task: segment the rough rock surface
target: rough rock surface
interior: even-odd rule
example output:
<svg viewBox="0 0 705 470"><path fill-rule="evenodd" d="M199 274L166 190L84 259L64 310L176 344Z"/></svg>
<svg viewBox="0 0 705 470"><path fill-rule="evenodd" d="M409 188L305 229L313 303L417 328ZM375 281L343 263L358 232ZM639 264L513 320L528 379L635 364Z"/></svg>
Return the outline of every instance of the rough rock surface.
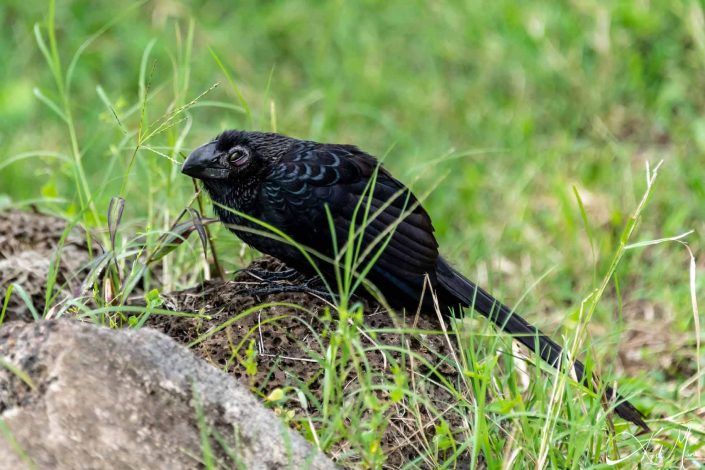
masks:
<svg viewBox="0 0 705 470"><path fill-rule="evenodd" d="M103 468L199 468L206 457L201 439L207 434L213 461L227 468L269 469L280 468L333 468L333 464L285 426L271 411L267 410L237 381L200 360L165 336L149 329L116 331L77 322L52 320L34 323L13 322L0 328L0 353L4 367L0 367L0 414L8 432L0 442L0 468L16 469L36 467L58 469Z"/></svg>

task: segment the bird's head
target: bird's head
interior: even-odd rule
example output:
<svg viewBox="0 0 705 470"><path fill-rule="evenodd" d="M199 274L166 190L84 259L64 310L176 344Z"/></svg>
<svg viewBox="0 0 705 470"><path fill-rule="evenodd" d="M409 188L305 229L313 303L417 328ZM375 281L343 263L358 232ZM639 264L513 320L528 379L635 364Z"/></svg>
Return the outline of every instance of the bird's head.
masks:
<svg viewBox="0 0 705 470"><path fill-rule="evenodd" d="M182 173L200 179L207 183L226 182L225 180L236 182L259 174L278 159L296 140L279 134L231 130L222 133L211 141L195 149L187 158L182 167Z"/></svg>

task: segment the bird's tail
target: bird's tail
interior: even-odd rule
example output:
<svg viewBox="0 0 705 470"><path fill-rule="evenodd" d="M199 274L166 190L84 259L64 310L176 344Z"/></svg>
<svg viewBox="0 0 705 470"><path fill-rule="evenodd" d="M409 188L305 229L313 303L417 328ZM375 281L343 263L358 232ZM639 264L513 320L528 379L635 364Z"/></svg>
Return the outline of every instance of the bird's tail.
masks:
<svg viewBox="0 0 705 470"><path fill-rule="evenodd" d="M563 356L563 348L512 310L448 265L444 260L440 259L437 271L438 277L438 292L439 300L443 306L442 311L448 311L448 307L472 307L530 349L537 352L542 359L552 366L559 369ZM642 413L629 402L620 396L611 387L605 387L606 399L616 402L615 411L622 418L635 424L641 428L643 432L650 432L649 427L644 421ZM576 379L590 387L590 377L586 377L584 364L577 360L573 363Z"/></svg>

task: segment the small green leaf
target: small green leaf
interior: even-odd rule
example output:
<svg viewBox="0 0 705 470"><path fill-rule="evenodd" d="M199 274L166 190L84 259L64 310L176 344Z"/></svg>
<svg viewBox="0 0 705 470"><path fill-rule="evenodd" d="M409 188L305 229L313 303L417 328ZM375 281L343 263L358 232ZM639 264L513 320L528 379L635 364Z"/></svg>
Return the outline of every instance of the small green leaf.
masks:
<svg viewBox="0 0 705 470"><path fill-rule="evenodd" d="M48 199L54 199L58 197L58 190L55 181L52 179L50 179L41 187L40 192L42 196Z"/></svg>
<svg viewBox="0 0 705 470"><path fill-rule="evenodd" d="M145 294L145 299L149 307L155 307L159 306L163 304L163 300L160 295L159 291L157 289L153 289Z"/></svg>
<svg viewBox="0 0 705 470"><path fill-rule="evenodd" d="M271 402L277 402L282 400L285 398L285 394L283 389L278 387L271 391L265 399L266 401Z"/></svg>
<svg viewBox="0 0 705 470"><path fill-rule="evenodd" d="M257 366L255 345L255 341L251 340L246 351L246 357L243 362L247 375L251 376L255 376L257 373Z"/></svg>
<svg viewBox="0 0 705 470"><path fill-rule="evenodd" d="M433 440L437 448L442 451L454 447L455 443L454 439L450 431L448 423L446 421L442 421L439 425L435 426L435 434Z"/></svg>

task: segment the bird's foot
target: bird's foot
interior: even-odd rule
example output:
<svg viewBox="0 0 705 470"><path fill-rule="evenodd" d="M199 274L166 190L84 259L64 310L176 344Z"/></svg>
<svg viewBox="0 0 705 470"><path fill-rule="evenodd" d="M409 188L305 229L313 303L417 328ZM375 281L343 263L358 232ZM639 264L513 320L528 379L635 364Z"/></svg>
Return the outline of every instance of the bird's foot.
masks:
<svg viewBox="0 0 705 470"><path fill-rule="evenodd" d="M260 281L267 282L271 282L290 281L301 275L298 271L292 268L287 268L280 271L273 271L256 268L244 268L236 271L236 275L241 273L245 273Z"/></svg>
<svg viewBox="0 0 705 470"><path fill-rule="evenodd" d="M319 297L322 297L327 300L331 301L335 301L335 296L328 291L323 283L318 276L316 276L299 283L277 283L258 287L248 288L238 291L237 294L241 296L253 296L251 297L267 296L282 293L305 293Z"/></svg>

